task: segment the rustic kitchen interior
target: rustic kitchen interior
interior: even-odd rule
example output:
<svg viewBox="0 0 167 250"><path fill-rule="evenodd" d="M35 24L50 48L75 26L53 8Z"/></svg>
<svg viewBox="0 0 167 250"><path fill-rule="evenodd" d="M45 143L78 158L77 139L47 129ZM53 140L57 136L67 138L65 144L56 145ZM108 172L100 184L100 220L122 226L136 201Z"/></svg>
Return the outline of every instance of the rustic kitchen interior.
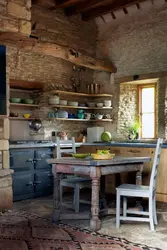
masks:
<svg viewBox="0 0 167 250"><path fill-rule="evenodd" d="M57 199L54 191L58 179L54 172L57 156L57 138L63 140L66 149L66 142L74 138L75 142L76 154L81 157L88 156L83 161L89 160L97 154L108 154L113 156L112 162L117 157L132 159L138 158L143 165L140 176L135 173L141 169L134 165L134 171L113 172L105 175L102 182L96 183L97 175L92 182L88 179L89 185L79 191L81 196L87 202L79 203L79 212L86 212L97 220L100 215L101 225L90 226L88 217L78 215L73 206L69 208L70 218L60 220L74 231L74 227L88 230L99 231L101 239L105 235L115 243L100 241L98 238L86 243L78 239L71 244L79 244L81 249L93 249L95 242L99 241L98 249L131 249L167 249L166 229L167 195L166 171L167 153L167 125L166 121L167 99L167 53L166 49L167 25L167 2L163 0L124 1L106 0L102 1L96 0L24 0L0 0L1 21L0 34L0 152L0 229L11 222L11 228L20 221L19 213L23 221L28 221L27 226L23 223L23 227L34 227L29 221L31 216L37 220L47 216L48 223L54 227L55 223L52 213L55 208L52 203ZM163 138L163 142L156 181L156 199L158 222L154 232L150 231L148 223L122 221L119 229L115 227L117 187L122 184L136 184L149 186L158 138ZM66 236L62 236L61 242L57 242L61 237L56 238L57 229L45 235L46 227L42 235L32 236L37 242L24 239L17 235L11 237L7 230L0 234L0 249L13 249L18 249L16 240L23 245L22 249L53 249L48 247L55 247L58 243L59 249L78 249L74 245L70 248L65 244ZM148 211L147 200L134 198L128 203L134 211ZM74 188L65 186L63 195L65 200L72 203L75 195ZM99 192L99 196L96 200L91 197L91 189ZM104 209L106 205L110 214L100 213L100 209ZM122 238L126 238L126 246L120 244ZM46 239L53 239L55 243L45 243ZM106 195L101 199L101 188ZM63 158L71 156L68 152ZM103 170L99 168L101 177Z"/></svg>

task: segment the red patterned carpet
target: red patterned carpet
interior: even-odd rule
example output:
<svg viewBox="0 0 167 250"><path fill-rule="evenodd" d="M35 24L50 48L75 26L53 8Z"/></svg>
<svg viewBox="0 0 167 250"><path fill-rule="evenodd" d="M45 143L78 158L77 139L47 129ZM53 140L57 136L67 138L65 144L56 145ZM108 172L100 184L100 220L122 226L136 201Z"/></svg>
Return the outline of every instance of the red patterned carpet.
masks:
<svg viewBox="0 0 167 250"><path fill-rule="evenodd" d="M160 249L144 245L136 244L126 241L128 240L93 233L87 230L83 230L71 227L63 224L57 225L53 225L49 219L45 218L39 218L38 216L21 212L12 212L10 213L6 213L0 216L0 250L65 250L160 250Z"/></svg>

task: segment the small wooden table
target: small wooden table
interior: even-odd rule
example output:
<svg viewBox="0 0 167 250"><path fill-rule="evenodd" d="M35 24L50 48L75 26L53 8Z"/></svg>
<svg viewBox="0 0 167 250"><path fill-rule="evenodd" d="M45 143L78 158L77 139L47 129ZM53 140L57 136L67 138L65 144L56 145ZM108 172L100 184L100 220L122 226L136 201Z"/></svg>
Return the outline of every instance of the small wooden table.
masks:
<svg viewBox="0 0 167 250"><path fill-rule="evenodd" d="M91 208L91 212L90 229L93 231L98 231L101 227L101 222L99 218L99 200L100 182L101 176L105 176L107 175L125 172L136 171L136 184L141 186L142 182L142 176L143 166L145 162L148 162L152 159L149 157L115 157L111 160L103 160L81 159L77 159L70 157L65 157L60 159L51 159L47 160L48 164L52 164L52 170L54 178L54 193L53 197L54 201L54 205L53 218L54 222L58 221L62 218L60 212L60 182L62 173L71 174L75 174L83 176L89 176L92 180L92 185Z"/></svg>

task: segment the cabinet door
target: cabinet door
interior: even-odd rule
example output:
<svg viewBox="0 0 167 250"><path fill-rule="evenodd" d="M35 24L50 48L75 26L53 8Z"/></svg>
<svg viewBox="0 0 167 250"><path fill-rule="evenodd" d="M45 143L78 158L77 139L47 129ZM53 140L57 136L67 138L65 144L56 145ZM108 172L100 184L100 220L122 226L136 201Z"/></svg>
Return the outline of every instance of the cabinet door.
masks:
<svg viewBox="0 0 167 250"><path fill-rule="evenodd" d="M51 170L51 165L48 164L46 160L52 158L53 158L53 153L51 148L47 148L45 149L40 149L35 151L35 156L34 160L35 164L35 169L39 169L50 168Z"/></svg>
<svg viewBox="0 0 167 250"><path fill-rule="evenodd" d="M13 189L14 201L24 199L30 198L34 197L34 188L33 184L34 180L34 174L29 171L26 171L22 172L16 172L12 175L13 185Z"/></svg>
<svg viewBox="0 0 167 250"><path fill-rule="evenodd" d="M34 180L35 194L36 197L48 195L52 193L53 191L53 179L52 172L49 170L43 171L40 170L36 171Z"/></svg>
<svg viewBox="0 0 167 250"><path fill-rule="evenodd" d="M34 151L32 150L22 149L18 149L20 150L10 150L10 168L17 172L18 171L25 171L32 170L34 167L33 158L34 160Z"/></svg>

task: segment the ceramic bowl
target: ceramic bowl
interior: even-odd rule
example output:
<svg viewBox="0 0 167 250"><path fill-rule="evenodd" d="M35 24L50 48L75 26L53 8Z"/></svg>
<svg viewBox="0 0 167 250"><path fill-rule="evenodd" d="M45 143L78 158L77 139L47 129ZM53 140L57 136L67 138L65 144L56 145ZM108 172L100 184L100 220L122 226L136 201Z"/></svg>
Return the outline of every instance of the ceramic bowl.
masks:
<svg viewBox="0 0 167 250"><path fill-rule="evenodd" d="M10 98L10 102L13 103L20 103L21 102L21 98Z"/></svg>
<svg viewBox="0 0 167 250"><path fill-rule="evenodd" d="M76 106L77 107L78 106L78 102L73 101L69 101L68 104L70 106Z"/></svg>
<svg viewBox="0 0 167 250"><path fill-rule="evenodd" d="M55 96L57 95L49 97L49 104L52 105L58 105L59 103L59 96Z"/></svg>
<svg viewBox="0 0 167 250"><path fill-rule="evenodd" d="M11 112L10 115L10 117L18 117L18 113L15 113Z"/></svg>
<svg viewBox="0 0 167 250"><path fill-rule="evenodd" d="M89 106L87 107L95 107L95 103L91 102L86 104Z"/></svg>
<svg viewBox="0 0 167 250"><path fill-rule="evenodd" d="M65 100L60 100L59 103L61 105L67 105L67 101Z"/></svg>
<svg viewBox="0 0 167 250"><path fill-rule="evenodd" d="M111 103L112 105L111 100L104 100L104 106L107 107L111 107Z"/></svg>
<svg viewBox="0 0 167 250"><path fill-rule="evenodd" d="M33 104L34 102L34 100L32 99L22 99L22 103L27 104Z"/></svg>
<svg viewBox="0 0 167 250"><path fill-rule="evenodd" d="M31 114L23 114L23 117L27 119L29 119L31 116Z"/></svg>
<svg viewBox="0 0 167 250"><path fill-rule="evenodd" d="M96 106L99 107L103 107L103 103L97 103Z"/></svg>

